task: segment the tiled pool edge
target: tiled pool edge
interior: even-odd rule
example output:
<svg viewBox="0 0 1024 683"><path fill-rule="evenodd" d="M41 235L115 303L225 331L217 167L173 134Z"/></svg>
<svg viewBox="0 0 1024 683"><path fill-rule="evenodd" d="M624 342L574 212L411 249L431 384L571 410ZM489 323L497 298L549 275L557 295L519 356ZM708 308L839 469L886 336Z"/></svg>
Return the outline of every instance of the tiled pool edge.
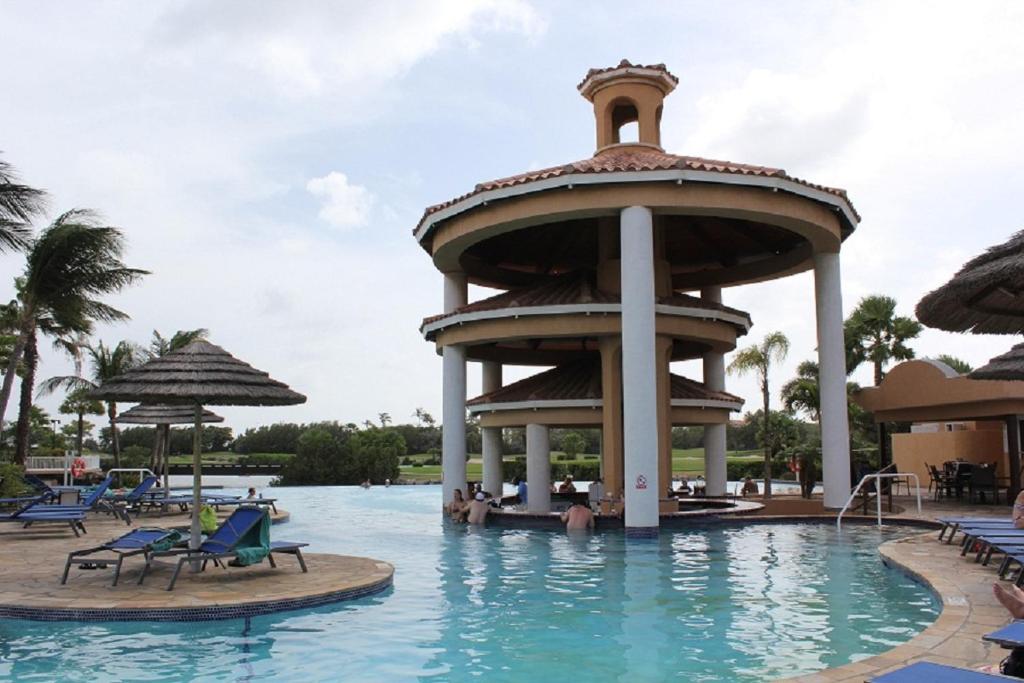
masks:
<svg viewBox="0 0 1024 683"><path fill-rule="evenodd" d="M392 587L394 570L391 566L391 572L387 577L371 583L342 590L283 599L224 605L197 606L177 608L65 608L26 607L13 605L0 605L0 618L51 622L59 621L96 622L127 621L190 622L223 620L250 617L316 607L353 600L382 592Z"/></svg>
<svg viewBox="0 0 1024 683"><path fill-rule="evenodd" d="M1010 622L1010 618L992 597L983 603L979 598L982 594L991 596L990 586L997 576L991 567L981 567L960 556L956 545L938 544L936 536L935 530L904 539L889 541L879 546L879 552L885 565L903 573L922 584L935 594L941 605L941 612L932 624L907 642L883 653L849 664L783 680L792 683L845 683L862 682L869 678L920 660L925 660L967 668L997 663L1008 653L995 645L982 641L980 636Z"/></svg>

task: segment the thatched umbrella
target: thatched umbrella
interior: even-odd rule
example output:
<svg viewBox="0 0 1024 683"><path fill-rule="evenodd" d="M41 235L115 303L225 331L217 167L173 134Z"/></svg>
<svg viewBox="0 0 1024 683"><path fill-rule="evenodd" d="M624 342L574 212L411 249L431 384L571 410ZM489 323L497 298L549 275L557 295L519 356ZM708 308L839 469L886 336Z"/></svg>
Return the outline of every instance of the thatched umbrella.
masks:
<svg viewBox="0 0 1024 683"><path fill-rule="evenodd" d="M989 380L1024 380L1024 343L1013 346L1008 352L993 358L985 365L970 372L967 376L972 379Z"/></svg>
<svg viewBox="0 0 1024 683"><path fill-rule="evenodd" d="M293 405L305 402L306 397L290 389L287 385L272 379L268 375L235 358L223 349L204 340L198 340L178 350L152 360L106 382L90 393L91 397L107 400L191 406L194 418L193 455L194 476L191 547L198 547L200 534L199 514L201 481L201 436L203 405L245 405L252 406Z"/></svg>
<svg viewBox="0 0 1024 683"><path fill-rule="evenodd" d="M926 295L916 306L916 317L927 326L944 330L985 334L1024 334L1024 231L1020 231L1004 244L989 248L986 252L966 263L948 283Z"/></svg>
<svg viewBox="0 0 1024 683"><path fill-rule="evenodd" d="M169 478L167 452L169 441L170 424L189 424L194 422L194 411L191 407L182 405L165 405L140 404L120 414L115 421L120 423L154 425L157 431L154 452L157 464L162 464L164 484L164 494L166 498L169 494ZM224 422L224 418L204 409L202 413L202 420L203 424Z"/></svg>
<svg viewBox="0 0 1024 683"><path fill-rule="evenodd" d="M990 248L964 265L948 283L926 295L916 306L916 316L927 326L944 330L980 334L1024 334L1024 230L1013 235L1007 242ZM967 374L970 379L993 380L1024 380L1024 345L1016 345L1008 352L992 359L989 363ZM1020 487L1020 420L1018 415L1007 416L1007 429L1010 466L1011 494L1015 496Z"/></svg>

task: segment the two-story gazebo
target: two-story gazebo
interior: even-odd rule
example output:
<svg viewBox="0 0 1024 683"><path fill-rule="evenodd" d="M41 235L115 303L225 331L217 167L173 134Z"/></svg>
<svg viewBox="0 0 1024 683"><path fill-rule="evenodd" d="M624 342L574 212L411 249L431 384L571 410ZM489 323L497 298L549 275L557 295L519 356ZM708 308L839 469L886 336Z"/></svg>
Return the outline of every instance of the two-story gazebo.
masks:
<svg viewBox="0 0 1024 683"><path fill-rule="evenodd" d="M825 505L840 508L849 492L849 457L839 258L840 245L860 220L843 191L811 184L777 169L673 155L661 149L660 130L663 100L679 82L663 65L641 66L624 61L616 67L590 71L577 89L593 104L597 127L597 151L590 159L476 185L473 192L427 209L414 234L444 276L444 313L424 320L421 330L443 355L443 486L445 501L466 482L466 452L463 425L467 408L480 416L483 429L484 487L501 491L501 428L525 425L530 511L547 512L549 483L549 426L599 426L602 431L602 467L608 494L624 496L627 532L643 535L657 531L660 500L671 476L671 427L675 424L704 424L707 494L726 493L725 428L730 412L741 409L741 400L725 392L724 356L751 327L748 314L722 305L722 288L814 269L822 404ZM482 364L484 395L466 402L466 367L469 360ZM511 385L502 386L502 365L555 367ZM671 374L670 361L703 358L703 382ZM505 291L472 304L466 299L469 282ZM638 140L620 140L622 126L636 122Z"/></svg>

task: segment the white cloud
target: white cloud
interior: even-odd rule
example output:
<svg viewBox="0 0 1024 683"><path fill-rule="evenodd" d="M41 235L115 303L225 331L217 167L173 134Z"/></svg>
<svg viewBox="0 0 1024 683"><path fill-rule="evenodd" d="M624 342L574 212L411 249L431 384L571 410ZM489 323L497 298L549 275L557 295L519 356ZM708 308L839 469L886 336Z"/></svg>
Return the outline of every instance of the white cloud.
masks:
<svg viewBox="0 0 1024 683"><path fill-rule="evenodd" d="M427 3L417 0L381 3L330 2L326 3L286 3L229 0L212 5L194 0L170 11L154 34L164 48L181 60L241 69L268 82L279 95L302 98L368 85L399 75L424 58L450 45L477 48L485 34L513 33L532 38L544 33L546 23L530 4L522 0L441 0Z"/></svg>
<svg viewBox="0 0 1024 683"><path fill-rule="evenodd" d="M319 218L340 229L346 230L365 226L369 222L369 217L376 200L375 196L364 186L351 184L344 173L333 171L325 176L309 180L306 185L307 191L323 200L323 205L318 214Z"/></svg>

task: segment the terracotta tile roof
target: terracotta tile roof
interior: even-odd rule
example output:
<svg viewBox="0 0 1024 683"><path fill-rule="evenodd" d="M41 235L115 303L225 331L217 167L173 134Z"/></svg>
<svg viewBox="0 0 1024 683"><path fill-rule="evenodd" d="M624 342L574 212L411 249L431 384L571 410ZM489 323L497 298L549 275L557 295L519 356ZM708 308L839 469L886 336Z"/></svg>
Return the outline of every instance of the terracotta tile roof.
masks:
<svg viewBox="0 0 1024 683"><path fill-rule="evenodd" d="M664 63L648 65L638 64L633 64L626 59L622 59L617 66L602 68L591 68L577 86L577 90L581 90L588 80L595 76L622 69L632 68L659 71L663 73L673 82L678 84L679 78L669 71Z"/></svg>
<svg viewBox="0 0 1024 683"><path fill-rule="evenodd" d="M859 217L849 200L845 190L819 185L790 176L782 169L672 154L653 149L638 149L634 147L605 149L591 158L563 165L528 172L479 184L470 192L445 202L427 208L417 226L416 231L422 226L429 216L477 194L493 190L511 187L545 179L577 174L592 174L635 171L640 172L679 169L778 178L790 181L840 197L848 203L855 216Z"/></svg>
<svg viewBox="0 0 1024 683"><path fill-rule="evenodd" d="M461 314L510 308L583 304L593 303L618 304L621 300L620 295L603 291L597 288L595 271L578 271L559 276L551 282L536 286L516 289L474 302L448 313L428 317L423 320L422 326ZM691 307L726 312L749 319L748 313L696 297L680 294L669 297L660 297L657 303L675 306Z"/></svg>
<svg viewBox="0 0 1024 683"><path fill-rule="evenodd" d="M599 400L602 396L601 383L601 369L599 360L586 360L563 365L532 376L467 401L467 406L532 401ZM703 384L675 374L670 374L672 399L718 400L742 403L742 399L729 393L710 391Z"/></svg>

